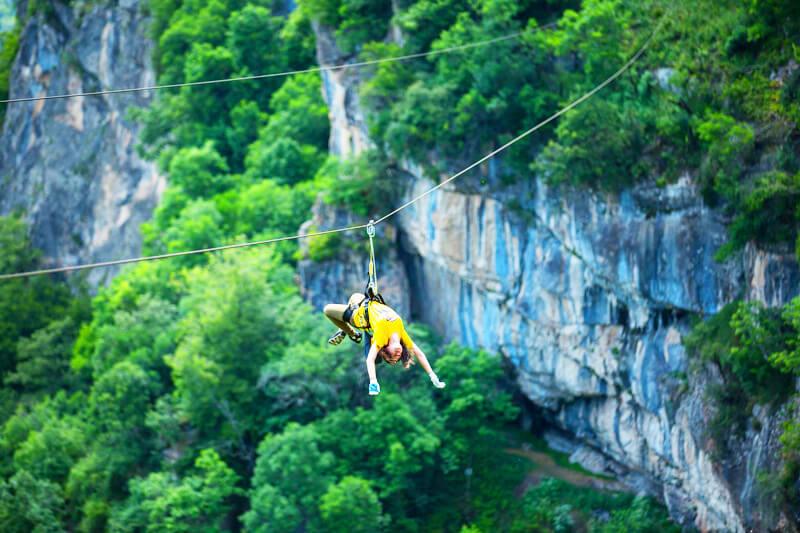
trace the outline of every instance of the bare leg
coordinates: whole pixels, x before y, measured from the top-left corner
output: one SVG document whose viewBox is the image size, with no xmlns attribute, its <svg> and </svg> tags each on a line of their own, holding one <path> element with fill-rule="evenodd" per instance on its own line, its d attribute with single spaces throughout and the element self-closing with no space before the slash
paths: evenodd
<svg viewBox="0 0 800 533">
<path fill-rule="evenodd" d="M 358 305 L 364 300 L 365 296 L 363 293 L 353 293 L 350 297 L 348 301 L 348 305 Z"/>
<path fill-rule="evenodd" d="M 348 323 L 344 321 L 343 316 L 348 307 L 347 305 L 339 304 L 327 304 L 323 311 L 326 317 L 340 329 L 341 329 L 350 336 L 356 335 L 356 333 Z"/>
</svg>

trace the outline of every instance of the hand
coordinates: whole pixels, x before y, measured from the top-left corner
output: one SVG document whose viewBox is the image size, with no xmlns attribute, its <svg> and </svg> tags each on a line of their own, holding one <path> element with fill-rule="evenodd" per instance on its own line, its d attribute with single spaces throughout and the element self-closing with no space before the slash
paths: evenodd
<svg viewBox="0 0 800 533">
<path fill-rule="evenodd" d="M 436 374 L 432 373 L 429 376 L 433 385 L 437 388 L 440 389 L 445 388 L 446 384 L 445 383 L 440 381 Z"/>
<path fill-rule="evenodd" d="M 376 382 L 374 383 L 370 383 L 368 389 L 368 394 L 371 395 L 378 395 L 380 392 L 380 388 L 379 384 Z"/>
</svg>

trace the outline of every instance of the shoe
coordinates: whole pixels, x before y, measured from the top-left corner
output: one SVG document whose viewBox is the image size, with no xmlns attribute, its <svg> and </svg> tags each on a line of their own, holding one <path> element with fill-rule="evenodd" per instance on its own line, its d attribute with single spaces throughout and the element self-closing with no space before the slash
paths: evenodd
<svg viewBox="0 0 800 533">
<path fill-rule="evenodd" d="M 328 343 L 335 346 L 341 344 L 341 343 L 344 339 L 346 337 L 346 333 L 343 330 L 339 329 L 334 335 L 329 338 Z"/>
<path fill-rule="evenodd" d="M 350 339 L 356 344 L 360 344 L 362 340 L 362 335 L 360 332 L 356 332 L 353 334 L 349 335 Z"/>
</svg>

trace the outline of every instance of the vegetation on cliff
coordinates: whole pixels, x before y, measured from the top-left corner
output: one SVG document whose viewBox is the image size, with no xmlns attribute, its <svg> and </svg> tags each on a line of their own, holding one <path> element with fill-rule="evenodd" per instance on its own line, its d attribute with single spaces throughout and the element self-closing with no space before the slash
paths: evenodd
<svg viewBox="0 0 800 533">
<path fill-rule="evenodd" d="M 521 37 L 413 63 L 381 63 L 363 89 L 371 135 L 391 166 L 403 156 L 426 165 L 431 176 L 456 170 L 555 112 L 608 77 L 649 37 L 663 16 L 663 25 L 644 57 L 617 81 L 598 96 L 514 147 L 505 157 L 504 179 L 512 182 L 536 172 L 553 182 L 613 191 L 648 180 L 664 185 L 687 173 L 695 179 L 707 204 L 720 207 L 732 218 L 729 243 L 719 251 L 722 260 L 751 240 L 763 244 L 793 243 L 798 239 L 800 192 L 800 64 L 800 6 L 787 0 L 642 2 L 625 0 L 586 0 L 576 12 L 574 2 L 523 1 L 443 2 L 428 0 L 401 2 L 399 11 L 391 12 L 389 1 L 364 3 L 345 0 L 302 0 L 301 5 L 321 22 L 335 26 L 343 48 L 369 58 L 437 49 L 526 31 Z M 403 34 L 403 46 L 384 43 L 389 22 Z M 558 21 L 555 29 L 534 31 L 545 23 Z"/>
<path fill-rule="evenodd" d="M 326 324 L 301 301 L 293 281 L 296 244 L 285 243 L 274 247 L 140 265 L 121 274 L 90 302 L 43 277 L 0 285 L 0 526 L 1 530 L 160 531 L 359 531 L 360 525 L 395 531 L 663 531 L 671 529 L 663 509 L 647 499 L 603 494 L 551 480 L 524 492 L 526 467 L 501 450 L 521 444 L 510 426 L 518 414 L 511 400 L 509 379 L 498 358 L 456 346 L 443 347 L 422 327 L 413 334 L 432 354 L 449 388 L 435 393 L 418 371 L 383 370 L 385 392 L 374 402 L 365 397 L 362 364 L 352 348 L 328 349 Z M 303 68 L 315 62 L 310 14 L 332 28 L 342 51 L 365 58 L 426 51 L 527 30 L 519 39 L 412 63 L 387 63 L 375 68 L 363 88 L 370 132 L 379 145 L 357 162 L 327 159 L 328 119 L 318 74 L 164 91 L 151 108 L 134 113 L 144 126 L 141 150 L 169 175 L 170 186 L 152 221 L 144 227 L 146 253 L 170 252 L 295 233 L 318 193 L 366 215 L 394 185 L 387 178 L 399 158 L 409 157 L 436 173 L 482 154 L 545 117 L 616 71 L 665 11 L 665 24 L 642 63 L 594 100 L 511 151 L 504 160 L 503 179 L 509 183 L 535 170 L 556 184 L 612 191 L 647 180 L 665 184 L 688 172 L 696 179 L 707 203 L 721 208 L 731 219 L 729 244 L 720 251 L 721 260 L 750 241 L 781 245 L 797 239 L 800 200 L 798 22 L 797 3 L 775 0 L 652 3 L 627 0 L 536 0 L 420 1 L 302 0 L 298 9 L 286 15 L 284 3 L 240 0 L 150 0 L 159 83 L 176 83 Z M 781 405 L 792 393 L 800 362 L 800 302 L 779 310 L 738 303 L 696 328 L 688 343 L 700 360 L 719 366 L 726 385 L 711 392 L 718 410 L 710 435 L 720 448 L 748 425 L 754 405 Z M 38 264 L 17 218 L 0 219 L 0 271 L 28 270 Z M 800 427 L 794 414 L 783 430 L 782 494 L 792 499 L 800 463 Z M 0 61 L 0 92 L 6 90 L 14 33 L 6 35 Z M 315 257 L 327 258 L 335 239 L 311 244 Z M 384 42 L 391 25 L 399 28 L 404 44 Z M 532 31 L 554 20 L 556 29 Z"/>
<path fill-rule="evenodd" d="M 7 99 L 9 94 L 9 82 L 14 59 L 18 50 L 19 30 L 17 26 L 13 25 L 7 31 L 0 31 L 0 99 Z M 6 110 L 6 104 L 0 108 L 0 125 L 4 121 Z"/>
<path fill-rule="evenodd" d="M 327 347 L 329 325 L 300 300 L 294 280 L 295 243 L 143 264 L 125 270 L 87 304 L 45 277 L 1 286 L 0 321 L 11 330 L 2 343 L 4 396 L 0 433 L 0 528 L 4 531 L 221 531 L 460 531 L 625 531 L 670 530 L 665 510 L 646 498 L 591 491 L 553 480 L 516 494 L 532 465 L 502 449 L 524 444 L 512 428 L 519 411 L 512 402 L 509 377 L 499 357 L 455 346 L 442 346 L 429 331 L 419 327 L 411 333 L 432 355 L 449 388 L 436 392 L 418 370 L 383 369 L 384 392 L 375 401 L 367 396 L 360 349 Z M 152 221 L 144 227 L 145 253 L 167 252 L 294 233 L 319 192 L 334 198 L 359 198 L 359 188 L 333 187 L 340 171 L 352 168 L 367 175 L 381 160 L 354 167 L 326 159 L 328 120 L 318 75 L 299 75 L 287 79 L 191 88 L 162 94 L 152 107 L 135 113 L 144 126 L 142 152 L 169 174 L 169 187 Z M 284 5 L 236 0 L 150 0 L 159 82 L 172 83 L 305 67 L 313 63 L 313 35 L 304 8 L 280 17 Z M 37 260 L 15 218 L 0 220 L 1 271 L 28 270 Z M 370 17 L 386 15 L 378 3 L 353 3 L 341 11 L 343 33 L 357 43 L 375 34 Z"/>
<path fill-rule="evenodd" d="M 707 433 L 718 459 L 722 459 L 729 455 L 731 444 L 741 441 L 747 429 L 760 430 L 760 421 L 753 417 L 755 406 L 761 406 L 770 417 L 780 414 L 785 420 L 780 438 L 783 466 L 779 472 L 762 472 L 761 479 L 777 481 L 774 505 L 795 504 L 800 496 L 798 481 L 800 472 L 800 419 L 795 407 L 800 398 L 796 393 L 796 383 L 800 373 L 800 298 L 796 298 L 783 308 L 767 308 L 755 302 L 734 302 L 707 320 L 697 323 L 685 341 L 687 347 L 703 364 L 714 364 L 721 374 L 722 382 L 705 391 L 714 411 Z M 787 402 L 794 395 L 793 402 Z"/>
</svg>

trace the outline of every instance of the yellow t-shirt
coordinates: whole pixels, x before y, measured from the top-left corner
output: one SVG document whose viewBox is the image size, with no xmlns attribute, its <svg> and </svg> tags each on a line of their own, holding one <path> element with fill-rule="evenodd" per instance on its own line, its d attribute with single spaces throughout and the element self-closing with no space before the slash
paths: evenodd
<svg viewBox="0 0 800 533">
<path fill-rule="evenodd" d="M 372 328 L 372 343 L 380 349 L 388 344 L 389 337 L 396 332 L 407 349 L 411 350 L 413 346 L 413 342 L 405 330 L 403 323 L 399 316 L 394 310 L 387 306 L 375 301 L 368 303 L 369 321 Z M 353 313 L 351 321 L 355 327 L 363 330 L 367 330 L 367 324 L 364 317 L 365 309 L 363 305 L 360 305 Z"/>
</svg>

